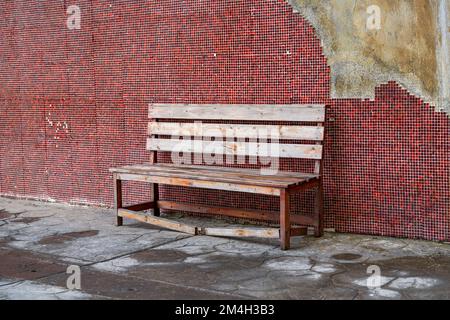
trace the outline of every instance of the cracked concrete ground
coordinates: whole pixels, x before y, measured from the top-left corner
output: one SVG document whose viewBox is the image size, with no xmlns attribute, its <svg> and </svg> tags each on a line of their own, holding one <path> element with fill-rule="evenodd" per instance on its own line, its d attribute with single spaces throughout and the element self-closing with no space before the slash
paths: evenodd
<svg viewBox="0 0 450 320">
<path fill-rule="evenodd" d="M 252 299 L 450 299 L 450 245 L 430 242 L 356 235 L 327 233 L 323 238 L 305 237 L 294 238 L 291 251 L 282 252 L 276 240 L 218 238 L 202 236 L 195 237 L 138 223 L 128 220 L 123 227 L 114 227 L 113 210 L 0 198 L 0 299 Z M 70 265 L 81 266 L 81 290 L 69 290 L 66 285 L 69 275 L 65 272 Z M 196 224 L 200 219 L 171 215 L 172 219 L 188 220 Z M 227 222 L 204 219 L 200 222 L 224 226 Z M 371 273 L 379 271 L 381 276 L 377 277 Z"/>
</svg>

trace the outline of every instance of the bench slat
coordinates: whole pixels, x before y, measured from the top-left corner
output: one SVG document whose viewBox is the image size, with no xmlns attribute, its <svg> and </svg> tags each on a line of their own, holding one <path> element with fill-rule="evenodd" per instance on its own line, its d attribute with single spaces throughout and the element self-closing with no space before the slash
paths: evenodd
<svg viewBox="0 0 450 320">
<path fill-rule="evenodd" d="M 119 173 L 117 175 L 118 179 L 128 181 L 136 181 L 177 186 L 200 188 L 231 191 L 250 193 L 262 194 L 276 196 L 280 196 L 280 188 L 276 187 L 264 186 L 240 183 L 236 181 L 229 182 L 221 181 L 212 181 L 212 179 L 206 179 L 202 180 L 197 177 L 195 178 L 183 177 L 159 173 L 159 174 L 146 175 L 137 173 L 133 174 L 129 173 Z"/>
<path fill-rule="evenodd" d="M 154 119 L 164 119 L 219 120 L 272 121 L 318 122 L 325 122 L 325 106 L 320 104 L 298 105 L 205 105 L 191 105 L 169 104 L 150 104 L 149 109 L 149 118 Z"/>
<path fill-rule="evenodd" d="M 149 166 L 172 167 L 181 168 L 189 170 L 195 169 L 213 171 L 211 170 L 223 172 L 224 174 L 228 174 L 230 172 L 237 172 L 250 175 L 259 176 L 261 175 L 261 170 L 257 169 L 243 168 L 225 167 L 219 166 L 195 165 L 180 165 L 169 163 L 159 163 L 155 164 L 148 164 L 143 166 Z M 275 176 L 278 177 L 302 178 L 316 178 L 320 176 L 316 174 L 298 172 L 278 171 Z"/>
<path fill-rule="evenodd" d="M 157 226 L 167 229 L 181 232 L 193 235 L 197 235 L 198 231 L 197 227 L 167 219 L 141 214 L 125 209 L 118 209 L 118 216 L 120 217 L 132 219 Z"/>
<path fill-rule="evenodd" d="M 148 138 L 147 143 L 147 149 L 153 151 L 183 152 L 192 153 L 202 153 L 247 156 L 252 156 L 282 158 L 290 158 L 313 159 L 320 160 L 322 156 L 322 145 L 281 144 L 245 142 L 211 141 L 204 141 L 164 139 Z M 276 149 L 278 145 L 278 150 Z"/>
<path fill-rule="evenodd" d="M 199 137 L 203 136 L 210 137 L 241 138 L 264 138 L 284 140 L 303 140 L 322 141 L 324 136 L 324 128 L 316 126 L 296 126 L 274 125 L 247 125 L 225 124 L 195 123 L 180 123 L 158 122 L 149 122 L 148 135 L 188 136 L 194 136 Z"/>
<path fill-rule="evenodd" d="M 284 187 L 293 186 L 307 181 L 316 177 L 315 175 L 306 175 L 300 178 L 296 177 L 278 176 L 276 174 L 271 176 L 266 176 L 259 174 L 248 174 L 242 171 L 228 172 L 213 170 L 208 170 L 207 168 L 199 169 L 192 169 L 180 167 L 169 167 L 157 165 L 135 165 L 133 166 L 127 166 L 117 169 L 116 172 L 149 174 L 160 174 L 177 175 L 177 174 L 190 177 L 197 177 L 203 179 L 209 178 L 218 180 L 219 181 L 229 181 L 227 180 L 255 184 L 267 185 L 277 187 Z"/>
<path fill-rule="evenodd" d="M 249 186 L 259 186 L 277 188 L 284 188 L 289 185 L 289 183 L 277 181 L 269 181 L 265 180 L 249 179 L 237 177 L 215 177 L 210 175 L 204 174 L 192 174 L 180 172 L 167 172 L 151 171 L 153 172 L 145 171 L 134 170 L 131 172 L 127 172 L 128 170 L 124 169 L 122 170 L 118 169 L 117 172 L 121 174 L 126 174 L 145 175 L 151 177 L 161 177 L 177 179 L 182 179 L 195 180 L 216 182 L 232 184 L 241 184 Z"/>
<path fill-rule="evenodd" d="M 252 210 L 226 207 L 210 206 L 172 201 L 158 201 L 158 207 L 162 209 L 200 213 L 211 215 L 222 215 L 231 217 L 249 219 L 273 222 L 279 222 L 280 218 L 279 212 Z M 314 225 L 314 219 L 308 216 L 293 214 L 291 217 L 291 222 L 300 225 Z"/>
<path fill-rule="evenodd" d="M 220 172 L 215 172 L 213 171 L 209 172 L 202 170 L 197 171 L 175 170 L 161 170 L 156 166 L 154 167 L 138 168 L 134 167 L 125 167 L 113 169 L 113 172 L 127 174 L 133 174 L 164 177 L 194 179 L 198 180 L 218 182 L 222 182 L 243 184 L 255 186 L 267 186 L 277 188 L 282 188 L 293 187 L 314 179 L 315 177 L 296 178 L 288 179 L 277 178 L 276 176 L 250 176 L 235 174 L 224 174 Z"/>
<path fill-rule="evenodd" d="M 208 236 L 236 237 L 241 237 L 248 238 L 255 237 L 275 239 L 279 239 L 280 231 L 276 228 L 248 228 L 250 227 L 244 228 L 234 228 L 230 227 L 224 228 L 206 227 L 200 229 L 200 234 Z"/>
</svg>

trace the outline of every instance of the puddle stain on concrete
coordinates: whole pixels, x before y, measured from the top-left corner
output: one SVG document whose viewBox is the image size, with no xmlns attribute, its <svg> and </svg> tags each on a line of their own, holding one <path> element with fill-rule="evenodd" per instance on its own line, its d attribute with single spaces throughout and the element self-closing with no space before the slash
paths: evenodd
<svg viewBox="0 0 450 320">
<path fill-rule="evenodd" d="M 42 219 L 42 217 L 26 217 L 18 219 L 17 219 L 10 221 L 14 223 L 19 223 L 30 224 L 38 221 Z"/>
<path fill-rule="evenodd" d="M 58 262 L 50 260 L 35 253 L 3 247 L 0 250 L 0 274 L 2 278 L 11 279 L 29 280 L 64 271 L 66 270 L 66 266 Z"/>
<path fill-rule="evenodd" d="M 5 209 L 0 209 L 0 220 L 4 220 L 9 219 L 12 217 L 17 217 L 22 214 L 26 212 L 27 211 L 17 212 L 19 213 L 14 213 L 10 212 Z"/>
<path fill-rule="evenodd" d="M 99 231 L 97 230 L 86 230 L 88 231 L 72 232 L 60 234 L 56 234 L 42 238 L 38 243 L 42 245 L 57 244 L 61 244 L 69 241 L 73 241 L 79 238 L 93 237 L 94 236 L 98 235 Z"/>
<path fill-rule="evenodd" d="M 16 241 L 17 241 L 14 237 L 10 236 L 5 236 L 7 237 L 0 238 L 0 246 L 2 245 L 6 245 L 11 242 Z"/>
<path fill-rule="evenodd" d="M 154 250 L 150 251 L 144 251 L 133 254 L 131 257 L 137 260 L 142 263 L 152 263 L 156 262 L 163 263 L 175 263 L 182 262 L 188 255 L 182 252 L 173 250 Z"/>
<path fill-rule="evenodd" d="M 103 271 L 116 272 L 130 272 L 142 270 L 146 270 L 149 268 L 155 268 L 162 267 L 166 268 L 171 266 L 176 267 L 184 266 L 184 259 L 189 255 L 175 250 L 147 250 L 139 252 L 123 257 L 93 265 L 95 269 Z"/>
<path fill-rule="evenodd" d="M 0 209 L 0 220 L 5 219 L 7 219 L 13 216 L 13 214 L 8 211 L 4 209 Z"/>
<path fill-rule="evenodd" d="M 357 260 L 362 258 L 362 256 L 358 254 L 348 253 L 340 253 L 342 254 L 337 254 L 332 256 L 333 259 L 343 261 L 352 261 Z"/>
</svg>

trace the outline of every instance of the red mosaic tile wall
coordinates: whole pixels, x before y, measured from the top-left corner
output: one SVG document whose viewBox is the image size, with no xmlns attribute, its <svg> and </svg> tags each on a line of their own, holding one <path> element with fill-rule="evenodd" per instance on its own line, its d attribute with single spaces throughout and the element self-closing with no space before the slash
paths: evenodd
<svg viewBox="0 0 450 320">
<path fill-rule="evenodd" d="M 264 0 L 109 1 L 89 0 L 57 1 L 18 0 L 12 1 L 0 0 L 0 194 L 70 202 L 112 205 L 112 182 L 107 168 L 148 161 L 149 155 L 145 148 L 148 102 L 186 103 L 325 103 L 329 105 L 325 171 L 326 207 L 326 225 L 339 231 L 441 240 L 450 240 L 449 168 L 450 132 L 449 117 L 408 94 L 393 83 L 378 87 L 375 101 L 330 99 L 330 71 L 313 28 L 284 1 Z M 190 197 L 167 188 L 163 195 L 195 202 L 205 200 L 224 205 L 276 209 L 277 203 L 273 198 L 210 191 L 190 190 Z M 66 8 L 74 3 L 81 8 L 81 30 L 68 30 Z M 139 201 L 150 198 L 149 190 L 141 185 L 128 184 L 126 190 L 127 201 Z M 295 200 L 297 208 L 306 214 L 310 208 L 310 196 Z M 305 169 L 305 163 L 284 161 L 281 168 L 296 171 Z"/>
<path fill-rule="evenodd" d="M 450 117 L 411 95 L 394 82 L 377 87 L 375 100 L 340 99 L 332 101 L 332 106 L 328 115 L 325 175 L 327 195 L 326 203 L 327 211 L 327 225 L 335 227 L 338 231 L 438 240 L 448 240 L 450 236 Z"/>
</svg>

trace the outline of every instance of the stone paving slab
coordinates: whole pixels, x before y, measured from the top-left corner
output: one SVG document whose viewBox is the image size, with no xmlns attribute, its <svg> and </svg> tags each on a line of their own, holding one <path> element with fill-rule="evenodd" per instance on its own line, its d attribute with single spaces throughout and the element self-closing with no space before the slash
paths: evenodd
<svg viewBox="0 0 450 320">
<path fill-rule="evenodd" d="M 182 299 L 450 299 L 450 245 L 430 242 L 357 235 L 328 233 L 321 239 L 307 236 L 293 239 L 292 250 L 280 251 L 277 240 L 263 239 L 236 239 L 201 236 L 195 237 L 126 220 L 124 227 L 115 227 L 113 211 L 106 209 L 0 198 L 0 299 Z M 64 272 L 71 263 L 81 266 L 82 291 L 68 292 L 65 285 L 68 275 Z M 169 218 L 198 223 L 199 219 L 178 215 Z M 200 222 L 228 226 L 227 222 L 209 219 Z M 372 274 L 374 267 L 382 273 L 375 279 Z"/>
<path fill-rule="evenodd" d="M 119 274 L 107 272 L 99 272 L 98 270 L 87 267 L 82 269 L 82 288 L 83 292 L 97 297 L 108 297 L 112 299 L 152 300 L 182 300 L 186 299 L 193 300 L 229 300 L 248 299 L 249 297 L 235 295 L 224 292 L 211 290 L 206 290 L 201 288 L 189 286 L 182 282 L 179 284 L 162 280 L 157 281 L 127 273 L 123 274 Z M 40 283 L 44 283 L 54 287 L 64 287 L 67 277 L 64 275 L 59 274 L 40 280 Z"/>
<path fill-rule="evenodd" d="M 29 201 L 9 199 L 5 202 L 0 202 L 0 208 L 13 214 L 0 229 L 0 238 L 9 238 L 8 245 L 15 248 L 53 255 L 64 258 L 68 261 L 83 263 L 102 261 L 131 252 L 137 251 L 187 237 L 189 235 L 147 227 L 137 227 L 134 222 L 123 228 L 117 228 L 114 224 L 115 219 L 110 210 L 71 206 L 58 204 L 39 203 L 30 206 Z"/>
<path fill-rule="evenodd" d="M 15 250 L 11 248 L 4 248 L 0 247 L 0 278 L 5 279 L 17 279 L 34 280 L 58 273 L 65 273 L 67 269 L 67 265 L 56 261 L 48 257 L 30 252 L 29 251 Z"/>
<path fill-rule="evenodd" d="M 54 286 L 38 283 L 31 281 L 22 281 L 20 282 L 15 282 L 11 284 L 0 286 L 0 300 L 81 300 L 102 299 L 102 297 L 95 296 L 79 291 L 73 291 L 63 287 Z"/>
</svg>

